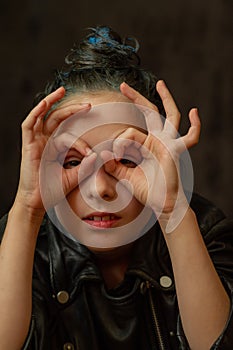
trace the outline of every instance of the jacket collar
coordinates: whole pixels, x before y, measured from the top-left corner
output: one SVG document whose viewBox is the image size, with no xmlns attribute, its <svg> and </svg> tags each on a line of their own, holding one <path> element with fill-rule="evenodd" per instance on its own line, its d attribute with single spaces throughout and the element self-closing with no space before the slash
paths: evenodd
<svg viewBox="0 0 233 350">
<path fill-rule="evenodd" d="M 71 296 L 75 293 L 81 284 L 85 281 L 89 280 L 101 282 L 102 278 L 99 270 L 95 263 L 95 256 L 87 247 L 67 237 L 55 227 L 47 216 L 44 223 L 44 232 L 47 236 L 48 242 L 48 248 L 51 286 L 55 294 L 62 290 L 68 290 Z M 172 272 L 170 260 L 166 244 L 157 222 L 147 233 L 135 241 L 132 255 L 127 274 L 137 276 L 144 280 L 148 280 L 154 285 L 158 285 L 159 278 L 164 275 L 171 276 Z"/>
</svg>

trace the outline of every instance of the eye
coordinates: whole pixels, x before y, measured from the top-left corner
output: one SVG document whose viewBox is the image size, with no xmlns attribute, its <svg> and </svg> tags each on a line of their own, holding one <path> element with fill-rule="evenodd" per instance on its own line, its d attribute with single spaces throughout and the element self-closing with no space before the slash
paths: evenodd
<svg viewBox="0 0 233 350">
<path fill-rule="evenodd" d="M 71 169 L 78 166 L 81 162 L 84 156 L 79 152 L 76 150 L 72 148 L 71 148 L 65 156 L 64 158 L 64 154 L 61 154 L 58 160 L 65 170 L 66 169 Z"/>
<path fill-rule="evenodd" d="M 137 165 L 137 163 L 129 159 L 123 158 L 120 160 L 120 163 L 129 168 L 135 168 Z"/>
<path fill-rule="evenodd" d="M 63 163 L 63 168 L 67 169 L 71 169 L 78 166 L 81 162 L 80 160 L 75 159 L 71 159 L 69 160 L 65 160 L 64 165 Z"/>
</svg>

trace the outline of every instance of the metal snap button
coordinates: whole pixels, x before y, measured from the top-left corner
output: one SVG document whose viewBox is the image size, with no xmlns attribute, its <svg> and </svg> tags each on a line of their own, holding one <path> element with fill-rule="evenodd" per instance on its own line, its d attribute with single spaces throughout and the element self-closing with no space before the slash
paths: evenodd
<svg viewBox="0 0 233 350">
<path fill-rule="evenodd" d="M 74 345 L 71 343 L 65 343 L 63 347 L 63 350 L 74 350 Z"/>
<path fill-rule="evenodd" d="M 160 283 L 161 287 L 166 288 L 167 288 L 171 287 L 173 282 L 172 283 L 172 279 L 168 276 L 161 276 L 160 279 Z"/>
<path fill-rule="evenodd" d="M 61 291 L 57 293 L 57 299 L 59 303 L 64 304 L 68 302 L 69 298 L 69 296 L 68 292 L 64 291 Z"/>
</svg>

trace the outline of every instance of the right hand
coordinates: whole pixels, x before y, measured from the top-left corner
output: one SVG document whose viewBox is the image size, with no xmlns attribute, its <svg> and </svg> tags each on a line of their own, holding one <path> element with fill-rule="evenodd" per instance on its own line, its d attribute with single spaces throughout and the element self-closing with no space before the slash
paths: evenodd
<svg viewBox="0 0 233 350">
<path fill-rule="evenodd" d="M 87 111 L 92 107 L 88 104 L 64 104 L 53 110 L 45 120 L 44 118 L 54 104 L 64 97 L 65 93 L 65 89 L 61 87 L 43 99 L 29 114 L 22 124 L 22 155 L 19 184 L 16 197 L 15 203 L 19 203 L 27 208 L 36 212 L 44 214 L 45 210 L 41 196 L 39 181 L 39 173 L 41 158 L 45 147 L 50 137 L 57 127 L 65 120 L 75 113 L 82 111 Z M 54 171 L 53 174 L 57 174 L 57 170 L 62 171 L 62 184 L 64 193 L 67 194 L 78 185 L 78 178 L 77 174 L 79 166 L 73 169 L 64 169 L 62 165 L 57 160 L 57 150 L 54 154 L 54 159 L 50 159 L 48 164 L 51 169 L 51 163 L 54 167 Z M 84 144 L 84 141 L 78 140 L 75 144 L 75 149 L 84 157 L 89 158 L 93 158 L 93 155 L 88 156 L 89 152 L 88 145 Z M 57 182 L 55 178 L 53 183 L 59 183 Z M 64 146 L 64 137 L 63 139 L 63 148 Z M 57 203 L 51 203 L 51 206 L 55 204 Z"/>
</svg>

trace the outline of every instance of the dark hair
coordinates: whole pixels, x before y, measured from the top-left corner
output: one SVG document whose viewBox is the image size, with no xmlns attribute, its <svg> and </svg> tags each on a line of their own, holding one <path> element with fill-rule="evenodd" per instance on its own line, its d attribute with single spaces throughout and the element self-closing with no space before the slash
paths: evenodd
<svg viewBox="0 0 233 350">
<path fill-rule="evenodd" d="M 47 95 L 61 86 L 64 86 L 66 90 L 66 96 L 73 93 L 80 92 L 95 92 L 99 90 L 108 90 L 119 91 L 119 85 L 124 81 L 151 101 L 157 105 L 162 114 L 163 109 L 161 100 L 156 90 L 155 86 L 158 79 L 150 72 L 140 67 L 140 59 L 137 53 L 139 46 L 138 42 L 134 37 L 129 37 L 122 40 L 121 37 L 108 26 L 98 26 L 95 28 L 90 28 L 88 33 L 78 46 L 74 46 L 65 59 L 65 64 L 63 68 L 55 72 L 55 77 L 53 82 L 47 84 L 44 92 L 37 95 L 36 99 L 36 103 Z"/>
</svg>

